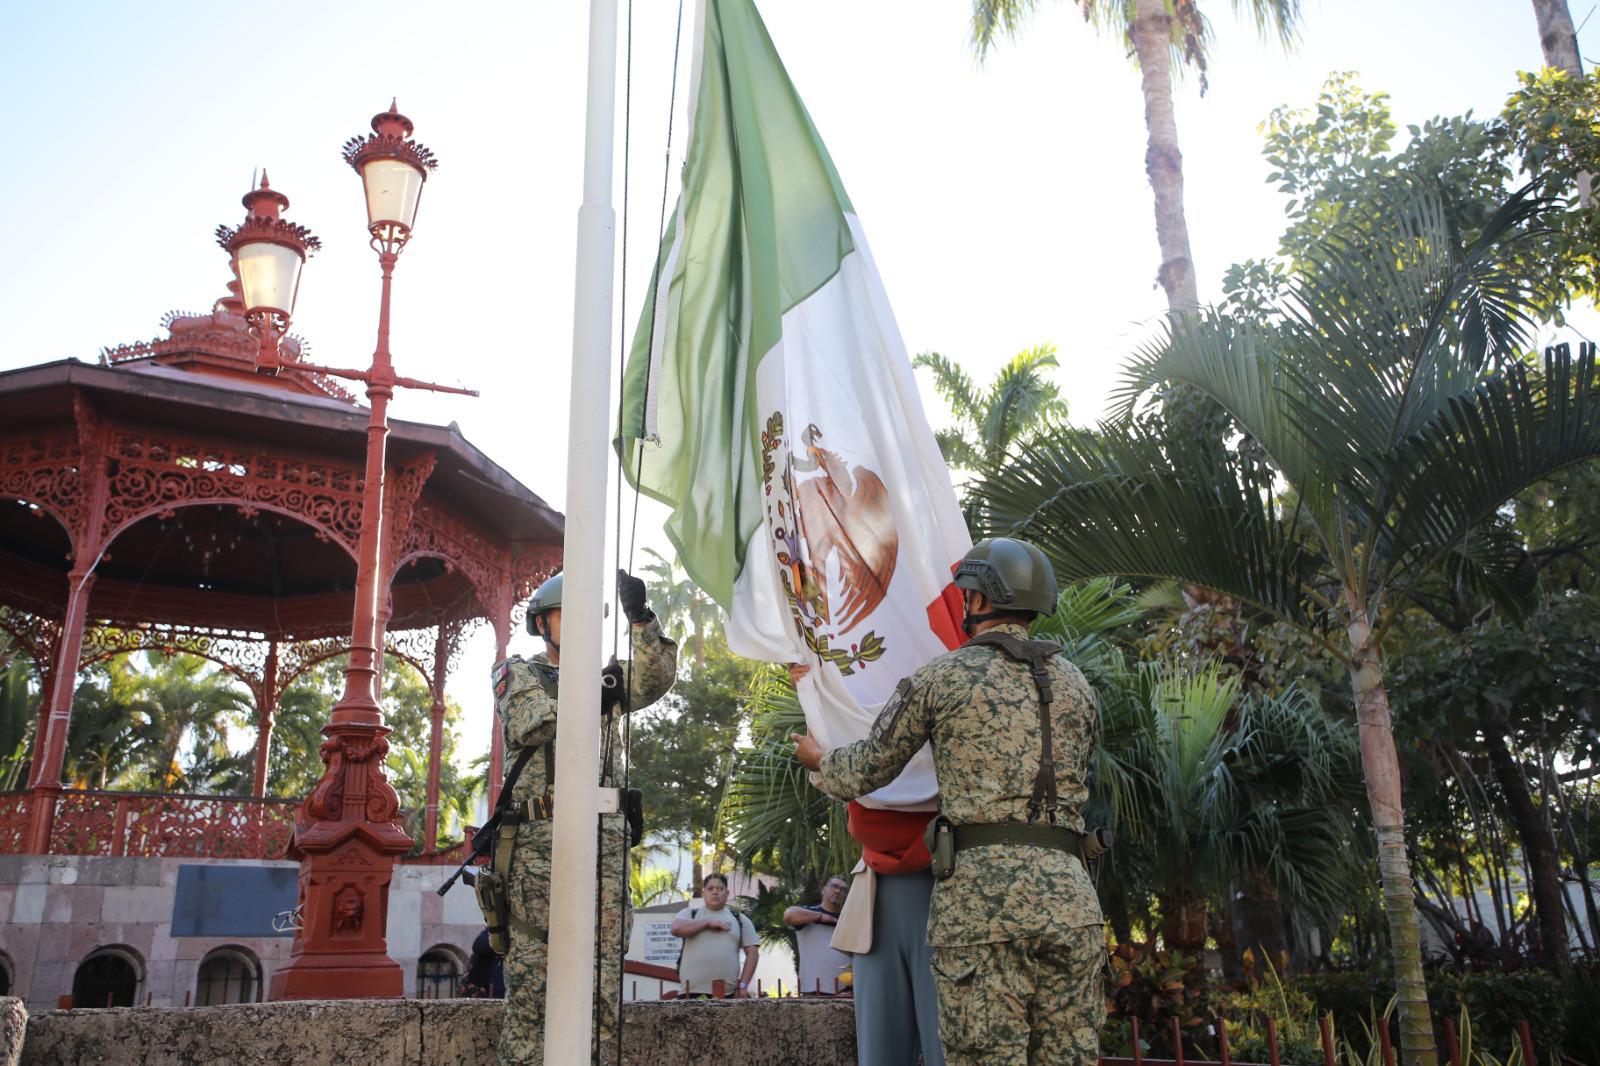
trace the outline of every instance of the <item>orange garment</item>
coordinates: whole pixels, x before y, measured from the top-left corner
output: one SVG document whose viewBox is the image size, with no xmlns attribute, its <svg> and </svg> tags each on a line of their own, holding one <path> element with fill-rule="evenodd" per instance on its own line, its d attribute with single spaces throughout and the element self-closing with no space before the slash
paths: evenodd
<svg viewBox="0 0 1600 1066">
<path fill-rule="evenodd" d="M 926 825 L 938 813 L 933 811 L 913 812 L 868 808 L 855 801 L 848 803 L 848 831 L 853 838 L 862 844 L 864 862 L 876 873 L 890 875 L 908 873 L 922 869 L 931 863 L 931 857 L 922 838 Z"/>
</svg>

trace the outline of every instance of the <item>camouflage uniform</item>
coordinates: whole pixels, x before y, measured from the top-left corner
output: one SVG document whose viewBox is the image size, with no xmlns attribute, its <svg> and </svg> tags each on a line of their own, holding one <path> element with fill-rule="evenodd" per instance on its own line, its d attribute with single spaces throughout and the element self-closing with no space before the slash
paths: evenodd
<svg viewBox="0 0 1600 1066">
<path fill-rule="evenodd" d="M 506 996 L 498 1053 L 498 1063 L 542 1065 L 552 843 L 552 822 L 544 818 L 519 825 L 508 887 L 512 946 L 504 961 Z M 597 950 L 599 955 L 596 1032 L 600 1063 L 617 1064 L 616 1025 L 617 994 L 622 982 L 621 957 L 631 926 L 631 902 L 622 878 L 628 848 L 626 823 L 621 813 L 600 815 L 599 840 L 601 868 Z M 508 766 L 525 746 L 555 745 L 557 698 L 553 685 L 548 693 L 540 679 L 540 668 L 553 669 L 542 652 L 531 659 L 514 657 L 494 667 L 496 708 L 503 732 Z M 656 702 L 671 688 L 676 668 L 677 644 L 662 635 L 657 619 L 635 627 L 629 706 L 636 710 Z M 527 763 L 512 792 L 519 803 L 548 793 L 545 759 L 537 753 Z M 620 750 L 619 725 L 610 726 L 603 754 Z M 604 760 L 601 785 L 615 787 L 612 758 Z"/>
<path fill-rule="evenodd" d="M 1037 846 L 988 845 L 959 853 L 953 877 L 935 884 L 928 926 L 940 1011 L 940 1033 L 949 1066 L 1095 1063 L 1105 1006 L 1101 977 L 1106 961 L 1102 916 L 1093 884 L 1077 855 Z M 943 814 L 955 824 L 1026 821 L 1041 752 L 1038 692 L 1028 666 L 989 646 L 967 646 L 936 658 L 901 683 L 864 740 L 826 753 L 819 772 L 823 791 L 841 800 L 856 797 L 888 784 L 926 741 L 932 743 Z M 1058 655 L 1051 662 L 1053 693 L 1051 717 L 1059 799 L 1058 824 L 1081 832 L 1089 765 L 1097 727 L 1094 695 L 1078 668 Z M 1026 627 L 1007 623 L 995 629 L 1026 640 Z"/>
</svg>

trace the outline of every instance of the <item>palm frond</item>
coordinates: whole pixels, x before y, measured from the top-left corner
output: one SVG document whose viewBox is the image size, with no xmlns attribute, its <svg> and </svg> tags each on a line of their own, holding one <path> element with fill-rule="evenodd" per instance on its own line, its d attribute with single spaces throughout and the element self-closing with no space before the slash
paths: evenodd
<svg viewBox="0 0 1600 1066">
<path fill-rule="evenodd" d="M 1600 374 L 1594 346 L 1584 345 L 1575 357 L 1565 344 L 1547 349 L 1539 373 L 1517 362 L 1484 380 L 1468 395 L 1456 398 L 1396 451 L 1386 472 L 1392 480 L 1395 509 L 1389 546 L 1394 582 L 1401 593 L 1413 588 L 1437 562 L 1468 548 L 1469 536 L 1505 503 L 1528 486 L 1571 465 L 1600 457 Z"/>
<path fill-rule="evenodd" d="M 1022 431 L 1046 418 L 1060 422 L 1066 417 L 1066 404 L 1060 400 L 1058 387 L 1044 376 L 1044 371 L 1058 366 L 1055 346 L 1047 343 L 1019 352 L 1000 372 L 989 391 L 980 432 L 982 444 L 989 457 L 996 457 L 1004 453 Z"/>
<path fill-rule="evenodd" d="M 1276 519 L 1269 487 L 1233 456 L 1218 462 L 1187 447 L 1169 446 L 1154 429 L 1141 425 L 1104 425 L 1099 431 L 1063 430 L 1034 443 L 975 486 L 985 533 L 1029 538 L 1049 555 L 1060 577 L 1067 582 L 1105 576 L 1178 581 L 1205 587 L 1303 624 L 1311 614 L 1306 596 L 1319 561 Z"/>
<path fill-rule="evenodd" d="M 935 388 L 959 417 L 967 416 L 978 407 L 977 389 L 970 376 L 954 361 L 937 352 L 930 351 L 917 354 L 912 362 L 913 369 L 925 367 L 933 371 Z"/>
<path fill-rule="evenodd" d="M 1036 9 L 1038 0 L 974 0 L 972 13 L 970 41 L 981 61 L 1002 37 L 1014 38 L 1028 17 Z"/>
</svg>

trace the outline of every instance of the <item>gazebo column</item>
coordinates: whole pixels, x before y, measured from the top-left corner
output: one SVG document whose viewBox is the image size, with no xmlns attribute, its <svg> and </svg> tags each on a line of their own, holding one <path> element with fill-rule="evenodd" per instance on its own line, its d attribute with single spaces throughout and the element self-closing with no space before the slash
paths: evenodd
<svg viewBox="0 0 1600 1066">
<path fill-rule="evenodd" d="M 252 790 L 252 796 L 263 799 L 268 776 L 270 744 L 278 697 L 279 642 L 271 639 L 268 645 L 268 650 L 263 671 L 263 679 L 259 691 L 257 711 L 258 721 Z"/>
<path fill-rule="evenodd" d="M 425 839 L 425 851 L 431 853 L 437 849 L 443 724 L 446 710 L 444 692 L 448 659 L 447 627 L 441 619 L 437 632 L 431 682 L 432 696 L 428 775 L 424 825 Z"/>
<path fill-rule="evenodd" d="M 62 789 L 61 778 L 75 687 L 91 588 L 94 580 L 92 572 L 75 566 L 68 576 L 68 602 L 60 638 L 57 645 L 49 689 L 44 695 L 41 708 L 41 728 L 36 733 L 31 782 L 30 823 L 28 851 L 35 854 L 47 854 L 58 800 Z"/>
<path fill-rule="evenodd" d="M 387 665 L 387 626 L 393 615 L 392 574 L 384 583 L 378 602 L 375 645 L 378 651 L 375 662 L 374 691 L 380 703 L 382 699 L 384 671 Z"/>
</svg>

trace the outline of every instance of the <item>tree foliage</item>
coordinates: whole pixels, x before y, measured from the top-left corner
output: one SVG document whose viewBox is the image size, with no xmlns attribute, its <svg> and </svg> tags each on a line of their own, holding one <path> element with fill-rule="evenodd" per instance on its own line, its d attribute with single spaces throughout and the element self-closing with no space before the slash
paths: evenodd
<svg viewBox="0 0 1600 1066">
<path fill-rule="evenodd" d="M 915 356 L 912 367 L 932 370 L 935 387 L 948 404 L 957 421 L 954 427 L 936 432 L 936 439 L 948 466 L 964 470 L 977 470 L 1030 438 L 1047 424 L 1066 420 L 1067 406 L 1056 383 L 1045 373 L 1059 368 L 1055 345 L 1046 343 L 1020 352 L 1009 361 L 986 387 L 980 389 L 964 369 L 939 352 L 925 352 Z"/>
<path fill-rule="evenodd" d="M 1374 182 L 1359 205 L 1368 226 L 1342 227 L 1316 240 L 1266 309 L 1230 308 L 1175 318 L 1127 369 L 1119 399 L 1120 420 L 1093 434 L 1069 430 L 1016 455 L 978 488 L 988 529 L 1034 538 L 1068 579 L 1110 574 L 1199 585 L 1297 627 L 1347 665 L 1364 737 L 1362 760 L 1379 841 L 1406 1048 L 1426 1061 L 1432 1054 L 1417 923 L 1403 841 L 1403 805 L 1384 677 L 1386 639 L 1420 585 L 1439 571 L 1454 571 L 1512 605 L 1521 555 L 1489 522 L 1511 499 L 1545 477 L 1600 455 L 1600 385 L 1594 353 L 1551 350 L 1536 368 L 1521 359 L 1538 294 L 1513 264 L 1553 205 L 1525 189 L 1490 206 L 1461 207 L 1429 182 L 1403 178 Z M 1188 387 L 1226 414 L 1233 431 L 1210 443 L 1167 439 L 1160 424 L 1136 418 L 1142 400 L 1176 386 Z M 1487 220 L 1474 232 L 1465 223 L 1480 214 Z"/>
</svg>

